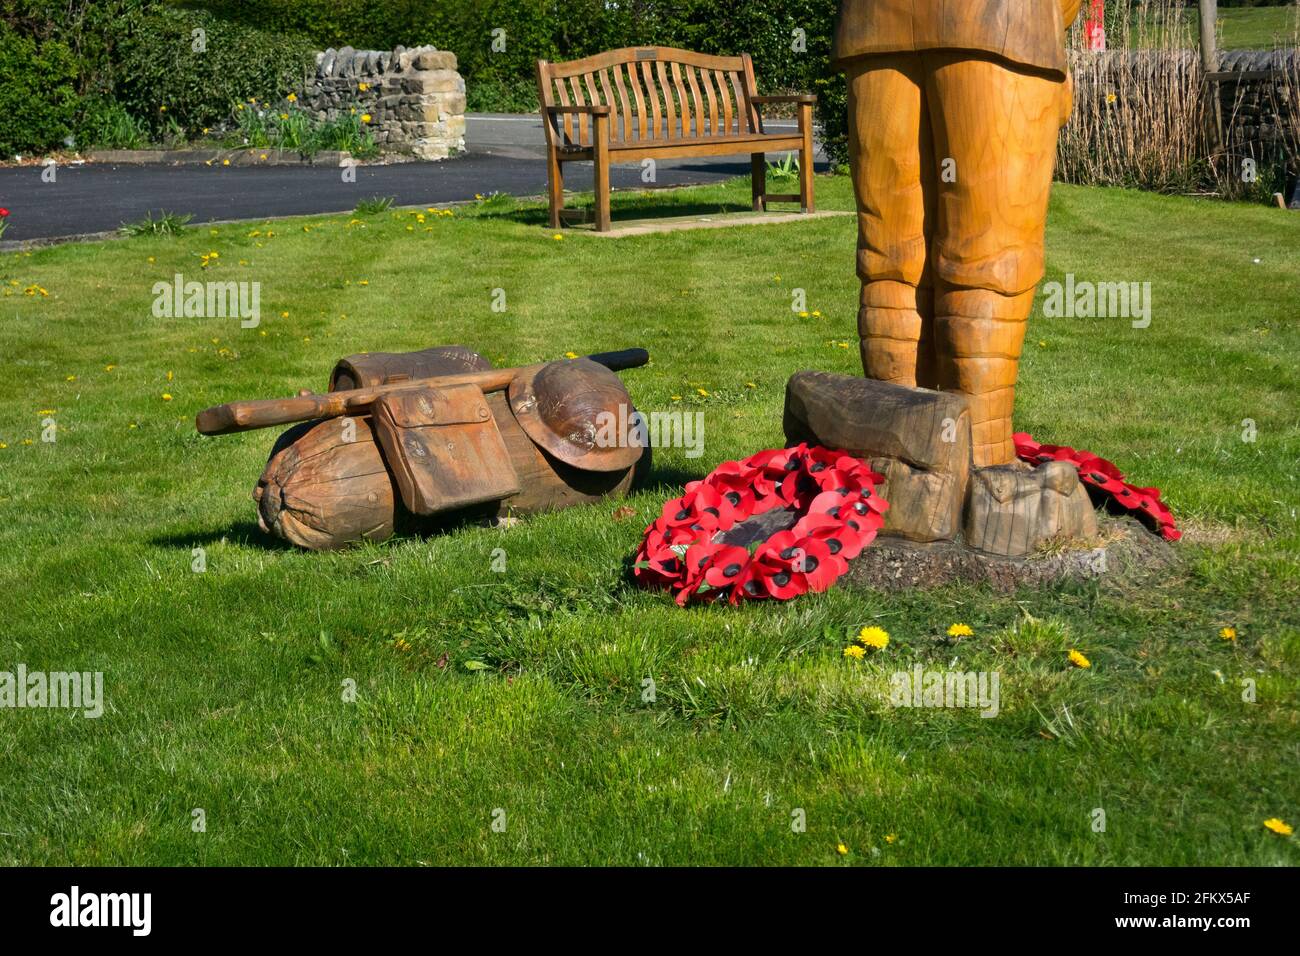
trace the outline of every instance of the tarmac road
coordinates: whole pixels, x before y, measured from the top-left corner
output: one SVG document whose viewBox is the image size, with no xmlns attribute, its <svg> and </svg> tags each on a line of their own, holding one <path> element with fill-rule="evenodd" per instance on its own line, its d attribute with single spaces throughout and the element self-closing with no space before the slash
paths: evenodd
<svg viewBox="0 0 1300 956">
<path fill-rule="evenodd" d="M 30 166 L 0 169 L 0 205 L 12 212 L 5 241 L 64 237 L 106 232 L 160 211 L 193 214 L 195 223 L 350 211 L 363 197 L 392 196 L 398 205 L 432 204 L 471 200 L 476 195 L 499 191 L 519 196 L 544 194 L 546 179 L 541 121 L 537 115 L 470 114 L 467 118 L 466 153 L 442 162 L 411 162 L 357 167 L 355 183 L 344 183 L 341 169 L 319 166 L 244 166 L 87 164 L 57 168 L 55 183 L 41 182 L 41 168 Z M 654 184 L 642 183 L 640 165 L 614 166 L 610 172 L 614 188 L 651 188 L 718 181 L 749 172 L 748 156 L 659 161 Z M 591 188 L 591 163 L 566 164 L 565 187 L 579 191 Z M 768 122 L 768 128 L 793 127 L 793 121 Z"/>
</svg>

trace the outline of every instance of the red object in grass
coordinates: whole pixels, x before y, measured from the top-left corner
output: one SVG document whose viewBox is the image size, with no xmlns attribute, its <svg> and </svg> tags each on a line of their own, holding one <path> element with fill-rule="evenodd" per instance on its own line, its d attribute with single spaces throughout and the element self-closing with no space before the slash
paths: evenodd
<svg viewBox="0 0 1300 956">
<path fill-rule="evenodd" d="M 1122 474 L 1114 464 L 1086 450 L 1077 450 L 1067 446 L 1037 443 L 1028 433 L 1016 433 L 1013 437 L 1018 458 L 1033 464 L 1054 460 L 1066 461 L 1075 466 L 1083 482 L 1099 490 L 1120 506 L 1147 518 L 1161 536 L 1170 541 L 1181 539 L 1182 533 L 1176 527 L 1172 512 L 1161 500 L 1161 491 L 1154 487 L 1140 487 L 1125 481 Z"/>
<path fill-rule="evenodd" d="M 788 600 L 808 591 L 823 592 L 848 569 L 846 564 L 874 540 L 889 505 L 875 491 L 875 483 L 884 480 L 862 461 L 839 451 L 803 444 L 760 452 L 744 460 L 723 463 L 702 480 L 688 484 L 684 495 L 665 504 L 660 518 L 647 527 L 635 560 L 634 577 L 640 585 L 669 589 L 680 606 L 691 600 L 729 600 L 733 605 L 745 600 L 765 599 Z M 754 550 L 712 540 L 753 516 L 788 507 L 799 516 L 793 527 L 773 535 Z"/>
<path fill-rule="evenodd" d="M 0 206 L 0 218 L 7 218 L 10 214 L 9 209 Z"/>
</svg>

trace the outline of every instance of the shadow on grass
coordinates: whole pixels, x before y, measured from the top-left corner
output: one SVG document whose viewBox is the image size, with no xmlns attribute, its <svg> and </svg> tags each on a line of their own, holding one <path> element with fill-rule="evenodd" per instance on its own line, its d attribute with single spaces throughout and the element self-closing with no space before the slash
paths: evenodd
<svg viewBox="0 0 1300 956">
<path fill-rule="evenodd" d="M 263 532 L 255 521 L 238 521 L 223 529 L 215 529 L 188 534 L 180 533 L 162 534 L 151 539 L 150 544 L 160 547 L 189 551 L 196 547 L 203 547 L 223 543 L 258 548 L 269 551 L 285 551 L 290 552 L 301 550 L 283 540 Z"/>
<path fill-rule="evenodd" d="M 611 222 L 615 227 L 621 222 L 640 222 L 682 217 L 694 217 L 714 215 L 730 215 L 751 212 L 750 204 L 734 202 L 665 201 L 659 197 L 632 197 L 619 201 L 616 194 L 616 200 L 611 205 Z M 473 218 L 517 223 L 523 225 L 546 227 L 549 221 L 549 211 L 543 206 L 477 210 L 472 213 Z M 594 216 L 590 201 L 574 205 L 566 205 L 566 210 L 582 210 L 590 217 Z M 577 224 L 590 225 L 589 220 Z"/>
<path fill-rule="evenodd" d="M 242 520 L 225 527 L 187 533 L 168 533 L 155 536 L 149 542 L 155 546 L 186 551 L 223 543 L 275 552 L 302 553 L 306 550 L 272 534 L 263 531 L 256 521 Z M 419 517 L 399 508 L 391 540 L 415 538 L 427 540 L 455 533 L 467 528 L 480 527 L 492 517 L 495 505 L 460 510 L 450 515 L 434 517 Z M 674 465 L 664 466 L 653 463 L 647 473 L 636 481 L 635 491 L 649 493 L 666 501 L 679 496 L 687 483 L 703 478 L 708 469 L 690 471 Z"/>
</svg>

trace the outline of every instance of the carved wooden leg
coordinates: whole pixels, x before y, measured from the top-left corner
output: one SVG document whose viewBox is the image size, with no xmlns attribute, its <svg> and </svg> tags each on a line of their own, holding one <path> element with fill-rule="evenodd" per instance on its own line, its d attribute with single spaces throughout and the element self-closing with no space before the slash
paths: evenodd
<svg viewBox="0 0 1300 956">
<path fill-rule="evenodd" d="M 559 229 L 561 225 L 561 211 L 563 207 L 563 180 L 562 165 L 555 150 L 548 147 L 547 154 L 548 177 L 549 223 L 552 229 Z"/>
<path fill-rule="evenodd" d="M 936 290 L 936 347 L 940 388 L 966 393 L 971 399 L 974 464 L 984 467 L 1014 460 L 1011 417 L 1021 348 L 1035 288 L 1044 271 L 1043 236 L 1065 86 L 1062 80 L 1038 73 L 1023 72 L 994 59 L 944 52 L 923 54 L 927 64 L 926 91 L 934 133 L 935 156 L 944 175 L 939 175 L 938 226 L 931 251 Z"/>
<path fill-rule="evenodd" d="M 863 366 L 867 377 L 901 384 L 933 387 L 936 383 L 933 354 L 932 299 L 927 261 L 928 232 L 933 228 L 935 206 L 933 142 L 922 96 L 922 58 L 914 53 L 864 58 L 849 70 L 850 149 L 859 224 L 857 271 L 863 283 L 858 323 Z"/>
<path fill-rule="evenodd" d="M 765 153 L 751 153 L 751 176 L 752 210 L 756 212 L 765 211 L 766 207 L 765 197 L 766 185 L 766 166 Z"/>
</svg>

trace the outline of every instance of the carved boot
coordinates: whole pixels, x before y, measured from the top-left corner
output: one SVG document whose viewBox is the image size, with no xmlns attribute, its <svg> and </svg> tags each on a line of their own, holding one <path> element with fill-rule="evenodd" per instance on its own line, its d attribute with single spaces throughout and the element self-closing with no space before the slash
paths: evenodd
<svg viewBox="0 0 1300 956">
<path fill-rule="evenodd" d="M 928 286 L 918 287 L 899 281 L 872 281 L 863 283 L 858 318 L 861 355 L 865 374 L 868 378 L 900 385 L 934 388 L 937 383 L 932 314 L 933 308 L 933 289 Z"/>
<path fill-rule="evenodd" d="M 971 414 L 974 464 L 977 468 L 1004 464 L 1015 460 L 1012 420 L 1018 365 L 1034 290 L 1008 297 L 988 290 L 946 288 L 936 298 L 935 339 L 939 388 L 962 393 L 968 397 Z"/>
</svg>

